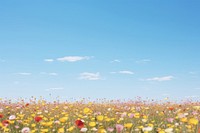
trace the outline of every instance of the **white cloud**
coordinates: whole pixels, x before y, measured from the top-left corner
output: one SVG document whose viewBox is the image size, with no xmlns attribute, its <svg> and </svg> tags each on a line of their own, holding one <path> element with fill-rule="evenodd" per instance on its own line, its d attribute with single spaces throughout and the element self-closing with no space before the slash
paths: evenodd
<svg viewBox="0 0 200 133">
<path fill-rule="evenodd" d="M 55 60 L 53 59 L 44 59 L 45 62 L 53 62 Z"/>
<path fill-rule="evenodd" d="M 125 70 L 126 71 L 119 71 L 120 74 L 134 74 L 134 72 Z"/>
<path fill-rule="evenodd" d="M 45 72 L 40 72 L 41 75 L 47 75 L 54 76 L 58 76 L 58 73 L 53 72 L 49 73 Z"/>
<path fill-rule="evenodd" d="M 47 75 L 53 76 L 57 76 L 59 74 L 57 73 L 50 73 Z"/>
<path fill-rule="evenodd" d="M 199 98 L 200 96 L 196 95 L 193 95 L 189 96 L 185 96 L 185 98 Z"/>
<path fill-rule="evenodd" d="M 126 70 L 122 70 L 124 71 L 112 72 L 109 73 L 113 74 L 130 74 L 130 75 L 134 74 L 134 72 Z"/>
<path fill-rule="evenodd" d="M 173 79 L 175 77 L 171 76 L 166 76 L 162 77 L 156 77 L 145 79 L 148 81 L 168 81 Z"/>
<path fill-rule="evenodd" d="M 100 74 L 99 72 L 95 73 L 84 72 L 82 73 L 81 73 L 79 78 L 85 80 L 100 80 L 101 79 Z"/>
<path fill-rule="evenodd" d="M 150 59 L 144 59 L 136 61 L 136 63 L 141 64 L 145 64 L 151 61 Z"/>
<path fill-rule="evenodd" d="M 112 63 L 120 63 L 121 61 L 117 59 L 116 59 L 112 61 L 110 62 Z"/>
<path fill-rule="evenodd" d="M 70 62 L 74 62 L 84 60 L 88 60 L 92 57 L 84 56 L 64 56 L 66 57 L 58 58 L 57 57 L 57 61 L 63 62 L 67 62 L 65 61 Z"/>
<path fill-rule="evenodd" d="M 21 73 L 17 73 L 18 75 L 22 75 L 27 76 L 31 75 L 33 73 L 22 72 Z"/>
<path fill-rule="evenodd" d="M 57 88 L 50 88 L 45 90 L 48 91 L 54 91 L 59 90 L 63 90 L 65 88 L 59 87 Z"/>
</svg>

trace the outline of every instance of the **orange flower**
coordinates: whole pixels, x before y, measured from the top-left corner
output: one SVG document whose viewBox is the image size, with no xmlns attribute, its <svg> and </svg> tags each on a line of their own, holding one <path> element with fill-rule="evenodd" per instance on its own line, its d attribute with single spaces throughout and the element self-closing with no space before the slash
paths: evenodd
<svg viewBox="0 0 200 133">
<path fill-rule="evenodd" d="M 3 126 L 8 126 L 9 125 L 9 121 L 7 120 L 3 120 L 2 123 Z"/>
</svg>

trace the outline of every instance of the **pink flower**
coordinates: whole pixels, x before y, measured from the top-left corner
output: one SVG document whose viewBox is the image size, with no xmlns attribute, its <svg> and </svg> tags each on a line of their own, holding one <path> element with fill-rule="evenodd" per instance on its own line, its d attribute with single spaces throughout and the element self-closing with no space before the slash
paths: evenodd
<svg viewBox="0 0 200 133">
<path fill-rule="evenodd" d="M 175 120 L 172 118 L 167 118 L 167 121 L 171 123 Z"/>
<path fill-rule="evenodd" d="M 20 127 L 16 125 L 15 128 L 18 129 Z"/>
<path fill-rule="evenodd" d="M 117 124 L 116 123 L 116 127 L 117 133 L 123 132 L 122 131 L 124 127 L 123 125 Z"/>
<path fill-rule="evenodd" d="M 199 114 L 195 111 L 193 111 L 192 113 L 193 115 L 197 115 Z"/>
<path fill-rule="evenodd" d="M 129 116 L 129 118 L 133 118 L 134 116 L 135 115 L 131 113 Z"/>
<path fill-rule="evenodd" d="M 126 117 L 127 113 L 122 113 L 121 115 L 121 119 L 122 118 Z"/>
<path fill-rule="evenodd" d="M 23 133 L 30 133 L 31 132 L 29 127 L 25 127 L 20 131 Z"/>
<path fill-rule="evenodd" d="M 114 128 L 109 127 L 106 129 L 110 132 L 113 132 L 114 130 Z"/>
</svg>

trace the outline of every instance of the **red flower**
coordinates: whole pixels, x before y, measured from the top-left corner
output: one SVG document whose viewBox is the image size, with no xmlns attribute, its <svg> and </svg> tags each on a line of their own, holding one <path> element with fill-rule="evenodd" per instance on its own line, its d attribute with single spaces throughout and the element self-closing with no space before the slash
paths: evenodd
<svg viewBox="0 0 200 133">
<path fill-rule="evenodd" d="M 0 114 L 0 118 L 3 118 L 3 114 Z"/>
<path fill-rule="evenodd" d="M 82 128 L 84 127 L 84 123 L 80 120 L 76 120 L 75 123 L 77 127 L 81 129 Z"/>
<path fill-rule="evenodd" d="M 29 103 L 27 103 L 26 102 L 25 107 L 29 106 Z"/>
<path fill-rule="evenodd" d="M 7 120 L 3 120 L 2 123 L 3 126 L 8 126 L 9 125 L 9 121 Z"/>
<path fill-rule="evenodd" d="M 169 107 L 170 112 L 171 111 L 175 109 L 173 107 Z"/>
<path fill-rule="evenodd" d="M 33 119 L 37 122 L 40 122 L 42 119 L 42 117 L 38 116 L 37 116 Z"/>
</svg>

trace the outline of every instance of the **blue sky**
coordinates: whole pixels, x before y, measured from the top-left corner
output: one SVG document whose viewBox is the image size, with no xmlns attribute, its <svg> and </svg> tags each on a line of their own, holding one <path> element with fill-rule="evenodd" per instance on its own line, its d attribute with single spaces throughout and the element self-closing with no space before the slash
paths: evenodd
<svg viewBox="0 0 200 133">
<path fill-rule="evenodd" d="M 85 0 L 73 1 L 69 0 L 53 1 L 27 1 L 23 0 L 17 1 L 0 1 L 0 88 L 1 92 L 0 97 L 21 97 L 42 96 L 45 98 L 56 97 L 58 96 L 63 99 L 86 97 L 96 98 L 119 99 L 125 99 L 134 98 L 137 96 L 161 99 L 168 97 L 175 99 L 194 98 L 199 99 L 200 93 L 200 26 L 200 18 L 198 17 L 200 12 L 200 1 L 177 0 L 161 1 L 156 0 L 152 1 L 135 1 L 129 0 L 123 1 L 115 0 L 103 1 Z"/>
</svg>

